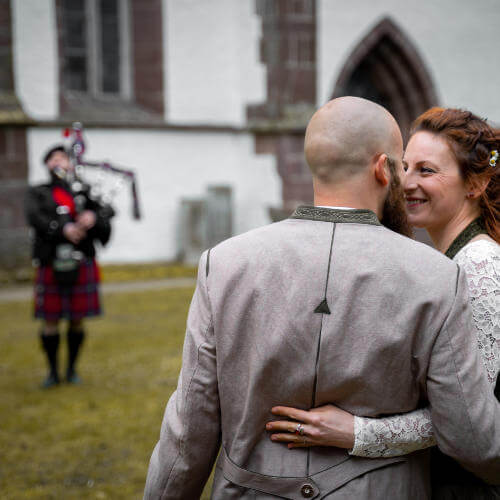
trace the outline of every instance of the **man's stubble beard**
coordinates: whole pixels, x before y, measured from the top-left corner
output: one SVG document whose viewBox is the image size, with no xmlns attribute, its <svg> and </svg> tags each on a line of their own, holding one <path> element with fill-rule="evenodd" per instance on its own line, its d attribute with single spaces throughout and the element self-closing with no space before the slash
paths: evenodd
<svg viewBox="0 0 500 500">
<path fill-rule="evenodd" d="M 388 195 L 384 203 L 382 220 L 381 221 L 384 226 L 394 231 L 410 238 L 413 238 L 413 231 L 408 221 L 406 210 L 406 205 L 403 187 L 397 174 L 395 161 L 388 159 L 388 163 L 391 175 L 391 178 Z"/>
</svg>

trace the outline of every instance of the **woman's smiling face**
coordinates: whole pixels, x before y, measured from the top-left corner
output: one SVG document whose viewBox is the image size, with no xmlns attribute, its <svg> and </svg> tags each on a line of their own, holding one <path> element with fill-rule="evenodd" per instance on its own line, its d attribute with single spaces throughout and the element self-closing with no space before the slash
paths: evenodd
<svg viewBox="0 0 500 500">
<path fill-rule="evenodd" d="M 425 131 L 416 132 L 410 139 L 404 155 L 403 166 L 406 173 L 403 178 L 403 182 L 409 223 L 413 226 L 425 228 L 443 228 L 458 214 L 463 210 L 467 202 L 467 192 L 466 185 L 461 175 L 458 164 L 446 140 L 441 136 Z"/>
</svg>

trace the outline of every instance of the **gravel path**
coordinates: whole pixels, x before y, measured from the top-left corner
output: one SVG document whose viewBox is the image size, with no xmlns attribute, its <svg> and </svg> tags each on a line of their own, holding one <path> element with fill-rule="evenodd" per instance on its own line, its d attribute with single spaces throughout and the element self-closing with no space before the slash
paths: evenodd
<svg viewBox="0 0 500 500">
<path fill-rule="evenodd" d="M 139 281 L 135 281 L 111 283 L 105 283 L 101 284 L 101 293 L 105 294 L 112 293 L 125 293 L 139 291 L 162 289 L 190 287 L 195 286 L 197 280 L 193 278 L 168 278 L 170 279 Z M 4 303 L 27 300 L 31 299 L 33 294 L 33 290 L 32 286 L 18 286 L 14 287 L 4 287 L 0 288 L 0 303 Z"/>
</svg>

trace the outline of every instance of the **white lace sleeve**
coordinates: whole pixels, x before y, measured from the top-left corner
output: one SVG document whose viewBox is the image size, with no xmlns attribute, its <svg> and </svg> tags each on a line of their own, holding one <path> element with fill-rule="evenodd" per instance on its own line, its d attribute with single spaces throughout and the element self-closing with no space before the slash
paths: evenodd
<svg viewBox="0 0 500 500">
<path fill-rule="evenodd" d="M 474 322 L 476 329 L 478 347 L 490 382 L 494 385 L 500 370 L 500 245 L 487 240 L 476 240 L 463 248 L 453 259 L 466 272 Z M 355 444 L 350 454 L 367 457 L 388 457 L 402 455 L 431 446 L 435 445 L 429 409 L 422 409 L 406 414 L 377 419 L 356 417 L 354 422 Z"/>
<path fill-rule="evenodd" d="M 402 415 L 398 415 L 382 418 L 373 418 L 355 417 L 354 423 L 355 443 L 353 448 L 349 453 L 356 456 L 373 457 L 390 457 L 403 455 L 432 446 L 436 444 L 434 437 L 431 418 L 429 409 L 424 408 Z"/>
<path fill-rule="evenodd" d="M 465 246 L 454 258 L 457 263 L 465 272 L 467 277 L 474 322 L 476 329 L 478 347 L 490 382 L 495 384 L 500 368 L 500 245 L 487 240 L 478 240 Z"/>
</svg>

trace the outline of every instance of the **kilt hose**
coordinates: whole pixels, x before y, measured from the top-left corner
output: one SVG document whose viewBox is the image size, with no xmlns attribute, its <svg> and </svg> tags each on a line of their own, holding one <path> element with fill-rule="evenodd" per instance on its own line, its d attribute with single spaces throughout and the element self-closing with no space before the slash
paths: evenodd
<svg viewBox="0 0 500 500">
<path fill-rule="evenodd" d="M 73 286 L 67 287 L 58 285 L 55 279 L 52 266 L 41 266 L 37 268 L 35 279 L 35 304 L 35 318 L 41 318 L 51 322 L 60 319 L 77 320 L 87 317 L 101 315 L 101 309 L 99 295 L 100 271 L 94 258 L 85 258 L 80 264 L 77 280 Z"/>
</svg>

